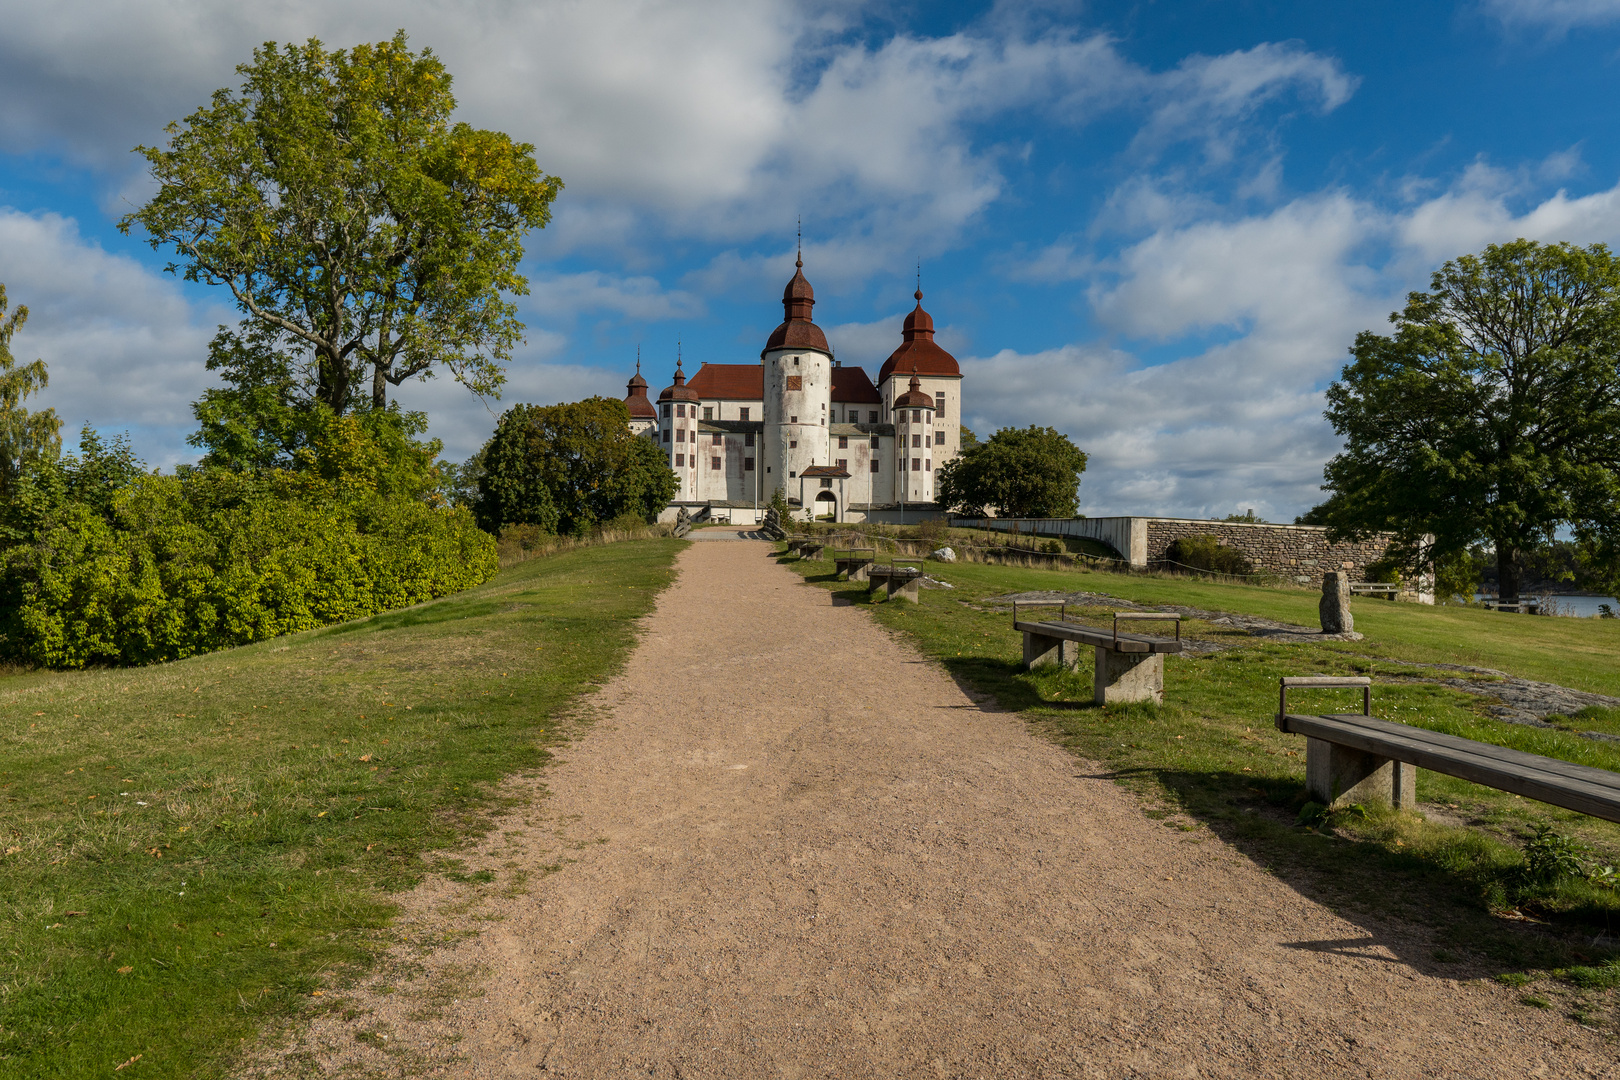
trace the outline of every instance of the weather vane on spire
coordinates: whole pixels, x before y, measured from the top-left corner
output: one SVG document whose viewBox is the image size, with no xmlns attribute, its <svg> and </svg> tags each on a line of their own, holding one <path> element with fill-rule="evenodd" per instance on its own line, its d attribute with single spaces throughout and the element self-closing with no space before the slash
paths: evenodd
<svg viewBox="0 0 1620 1080">
<path fill-rule="evenodd" d="M 798 216 L 797 239 L 796 267 L 802 268 L 802 214 Z"/>
</svg>

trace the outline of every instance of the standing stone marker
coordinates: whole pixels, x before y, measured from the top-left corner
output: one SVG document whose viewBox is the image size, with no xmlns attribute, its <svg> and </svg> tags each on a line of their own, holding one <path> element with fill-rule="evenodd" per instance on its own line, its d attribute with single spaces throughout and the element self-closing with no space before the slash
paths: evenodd
<svg viewBox="0 0 1620 1080">
<path fill-rule="evenodd" d="M 1322 596 L 1318 606 L 1322 632 L 1326 634 L 1347 634 L 1353 632 L 1353 618 L 1350 607 L 1349 575 L 1342 571 L 1329 571 L 1323 575 Z"/>
</svg>

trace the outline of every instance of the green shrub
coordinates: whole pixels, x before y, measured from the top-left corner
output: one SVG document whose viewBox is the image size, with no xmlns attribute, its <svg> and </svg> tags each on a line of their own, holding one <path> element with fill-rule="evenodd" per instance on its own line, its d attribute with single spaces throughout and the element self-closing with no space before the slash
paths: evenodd
<svg viewBox="0 0 1620 1080">
<path fill-rule="evenodd" d="M 325 484 L 292 474 L 246 475 L 217 470 L 193 470 L 174 477 L 141 473 L 101 503 L 73 497 L 74 476 L 31 477 L 31 510 L 13 531 L 17 540 L 0 555 L 0 652 L 7 660 L 63 668 L 150 663 L 176 659 L 408 606 L 477 585 L 496 572 L 495 544 L 464 509 L 436 508 L 419 499 L 360 494 L 342 500 Z"/>
<path fill-rule="evenodd" d="M 1234 575 L 1248 575 L 1254 572 L 1253 564 L 1239 551 L 1223 544 L 1214 535 L 1199 535 L 1180 538 L 1171 543 L 1165 552 L 1164 559 L 1168 562 L 1207 572 Z"/>
</svg>

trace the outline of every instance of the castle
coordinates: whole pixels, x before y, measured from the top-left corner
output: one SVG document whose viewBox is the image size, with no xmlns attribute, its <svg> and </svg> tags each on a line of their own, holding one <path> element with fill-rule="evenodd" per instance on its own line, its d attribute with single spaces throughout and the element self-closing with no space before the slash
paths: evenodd
<svg viewBox="0 0 1620 1080">
<path fill-rule="evenodd" d="M 680 508 L 710 507 L 715 518 L 753 524 L 778 487 L 798 513 L 844 522 L 917 520 L 942 514 L 934 499 L 934 473 L 959 453 L 963 379 L 957 361 L 934 341 L 933 320 L 922 307 L 919 286 L 916 308 L 905 317 L 899 346 L 882 365 L 875 385 L 863 368 L 841 366 L 811 315 L 815 300 L 800 257 L 783 295 L 784 320 L 767 339 L 758 364 L 703 364 L 689 382 L 678 361 L 673 382 L 651 402 L 638 365 L 625 397 L 632 431 L 657 443 L 680 482 L 665 517 L 672 519 Z"/>
</svg>

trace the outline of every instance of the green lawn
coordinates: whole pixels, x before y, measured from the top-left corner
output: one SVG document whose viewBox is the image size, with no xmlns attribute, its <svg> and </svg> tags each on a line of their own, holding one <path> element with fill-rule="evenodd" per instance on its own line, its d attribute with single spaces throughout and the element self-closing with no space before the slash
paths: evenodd
<svg viewBox="0 0 1620 1080">
<path fill-rule="evenodd" d="M 1590 942 L 1620 920 L 1620 894 L 1579 878 L 1539 881 L 1528 878 L 1521 846 L 1533 827 L 1543 823 L 1590 846 L 1597 861 L 1620 865 L 1620 827 L 1426 771 L 1418 777 L 1423 816 L 1367 807 L 1302 827 L 1304 740 L 1274 730 L 1278 677 L 1292 673 L 1372 674 L 1379 716 L 1620 771 L 1620 745 L 1587 740 L 1569 732 L 1505 724 L 1485 715 L 1481 698 L 1451 688 L 1394 679 L 1435 674 L 1409 666 L 1414 662 L 1465 663 L 1620 696 L 1620 622 L 1526 617 L 1374 600 L 1355 600 L 1356 625 L 1365 641 L 1298 645 L 1265 642 L 1224 626 L 1191 620 L 1183 634 L 1229 645 L 1222 653 L 1167 657 L 1165 705 L 1093 706 L 1089 649 L 1076 671 L 1020 671 L 1021 643 L 1007 612 L 986 610 L 979 601 L 1006 593 L 1039 590 L 1100 593 L 1137 601 L 1257 615 L 1315 626 L 1317 596 L 1303 591 L 1096 572 L 1055 572 L 971 564 L 931 565 L 929 570 L 956 588 L 922 591 L 922 603 L 878 602 L 867 608 L 880 623 L 908 634 L 956 677 L 1020 711 L 1035 729 L 1111 772 L 1145 797 L 1150 813 L 1181 829 L 1200 821 L 1302 890 L 1336 907 L 1381 918 L 1396 915 L 1433 924 L 1445 946 L 1416 961 L 1442 968 L 1461 957 L 1507 969 L 1527 967 L 1565 971 L 1560 987 L 1572 1015 L 1591 1016 L 1599 989 L 1620 979 L 1610 950 Z M 834 582 L 829 561 L 787 559 L 812 582 L 868 605 L 865 586 Z M 1325 710 L 1360 706 L 1358 700 L 1317 692 L 1315 707 Z M 1104 625 L 1112 609 L 1101 605 L 1082 612 Z M 1573 727 L 1600 728 L 1614 717 L 1595 716 Z"/>
<path fill-rule="evenodd" d="M 451 849 L 486 825 L 503 777 L 543 767 L 571 701 L 620 665 L 634 641 L 633 622 L 671 580 L 679 541 L 653 540 L 592 548 L 523 563 L 470 592 L 408 610 L 154 668 L 17 675 L 0 682 L 0 779 L 4 854 L 0 866 L 0 1077 L 65 1077 L 118 1076 L 220 1076 L 262 1026 L 320 1006 L 322 986 L 369 963 L 375 933 L 395 911 L 390 894 L 413 884 L 433 861 L 441 872 L 458 873 Z"/>
</svg>

